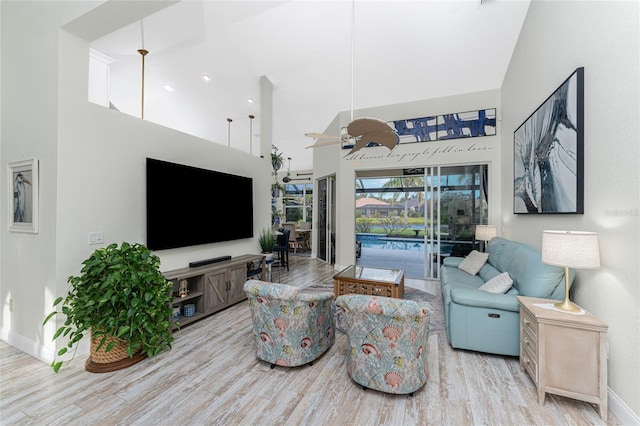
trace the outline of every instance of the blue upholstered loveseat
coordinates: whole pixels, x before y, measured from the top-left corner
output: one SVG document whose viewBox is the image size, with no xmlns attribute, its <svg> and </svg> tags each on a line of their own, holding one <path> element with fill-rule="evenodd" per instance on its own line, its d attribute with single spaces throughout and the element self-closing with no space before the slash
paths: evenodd
<svg viewBox="0 0 640 426">
<path fill-rule="evenodd" d="M 519 304 L 515 296 L 519 295 L 560 300 L 564 299 L 564 268 L 544 264 L 541 260 L 541 253 L 533 248 L 524 244 L 497 237 L 489 241 L 487 250 L 489 254 L 488 260 L 476 275 L 472 275 L 458 268 L 463 258 L 450 257 L 445 259 L 440 269 L 441 286 L 445 315 L 447 337 L 452 347 L 491 353 L 515 356 L 519 356 Z M 477 289 L 483 284 L 503 272 L 507 272 L 513 281 L 512 287 L 504 293 L 493 293 Z M 569 280 L 571 285 L 576 272 L 570 269 Z"/>
</svg>

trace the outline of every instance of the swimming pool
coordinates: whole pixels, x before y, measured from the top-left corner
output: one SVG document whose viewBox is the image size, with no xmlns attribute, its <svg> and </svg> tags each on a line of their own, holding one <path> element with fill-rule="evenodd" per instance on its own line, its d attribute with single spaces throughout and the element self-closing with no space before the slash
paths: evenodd
<svg viewBox="0 0 640 426">
<path fill-rule="evenodd" d="M 362 241 L 362 248 L 374 248 L 378 249 L 401 250 L 411 250 L 424 251 L 424 241 L 408 241 L 397 239 L 392 240 L 382 239 L 367 239 Z"/>
<path fill-rule="evenodd" d="M 369 248 L 376 249 L 396 250 L 413 251 L 419 251 L 424 252 L 424 240 L 422 239 L 394 238 L 383 236 L 362 235 L 358 234 L 356 240 L 361 242 L 363 249 Z M 453 245 L 446 243 L 441 243 L 441 253 L 451 253 Z M 437 250 L 438 245 L 434 243 L 434 251 Z"/>
</svg>

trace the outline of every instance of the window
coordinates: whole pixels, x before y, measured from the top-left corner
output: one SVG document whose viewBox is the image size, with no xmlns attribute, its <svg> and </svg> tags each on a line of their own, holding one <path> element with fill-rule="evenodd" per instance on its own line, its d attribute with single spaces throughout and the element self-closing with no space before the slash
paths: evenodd
<svg viewBox="0 0 640 426">
<path fill-rule="evenodd" d="M 312 207 L 313 183 L 304 183 L 302 184 L 286 184 L 283 200 L 285 212 L 285 222 L 312 222 Z"/>
</svg>

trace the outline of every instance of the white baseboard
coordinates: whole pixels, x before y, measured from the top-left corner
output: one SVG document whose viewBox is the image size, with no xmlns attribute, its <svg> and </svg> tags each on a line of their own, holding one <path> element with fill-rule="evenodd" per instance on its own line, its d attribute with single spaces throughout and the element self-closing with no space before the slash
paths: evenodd
<svg viewBox="0 0 640 426">
<path fill-rule="evenodd" d="M 47 364 L 51 364 L 55 355 L 55 348 L 51 347 L 46 347 L 39 343 L 14 332 L 3 327 L 0 330 L 0 339 L 23 352 L 40 360 Z M 76 355 L 81 356 L 89 353 L 90 346 L 90 342 L 87 337 L 80 342 Z M 66 361 L 72 357 L 74 351 L 71 351 L 60 358 Z"/>
<path fill-rule="evenodd" d="M 51 363 L 54 356 L 54 348 L 48 348 L 34 341 L 3 327 L 0 330 L 0 339 L 22 351 L 46 363 Z"/>
<path fill-rule="evenodd" d="M 622 425 L 627 426 L 640 426 L 640 416 L 636 413 L 614 392 L 609 388 L 607 389 L 608 399 L 608 407 L 611 412 L 619 419 Z"/>
</svg>

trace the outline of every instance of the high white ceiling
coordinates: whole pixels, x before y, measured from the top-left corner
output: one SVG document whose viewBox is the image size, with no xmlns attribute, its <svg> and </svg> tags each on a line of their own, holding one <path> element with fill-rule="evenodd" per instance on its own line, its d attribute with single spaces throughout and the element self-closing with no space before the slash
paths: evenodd
<svg viewBox="0 0 640 426">
<path fill-rule="evenodd" d="M 356 0 L 320 1 L 237 1 L 200 0 L 180 2 L 129 26 L 93 42 L 91 47 L 115 60 L 110 67 L 110 100 L 117 108 L 132 115 L 140 116 L 141 56 L 136 51 L 144 46 L 149 52 L 145 59 L 145 119 L 226 145 L 248 152 L 251 139 L 254 154 L 258 153 L 260 125 L 260 76 L 266 76 L 273 84 L 273 142 L 291 161 L 291 170 L 312 168 L 312 150 L 304 148 L 314 142 L 303 133 L 323 132 L 340 111 L 349 111 L 352 103 L 352 69 L 354 78 L 353 101 L 356 118 L 358 109 L 500 88 L 529 5 L 529 0 L 459 1 L 378 1 Z M 160 87 L 168 83 L 176 89 L 170 93 Z M 200 78 L 206 73 L 213 79 L 207 83 Z M 249 96 L 255 100 L 254 104 L 246 103 Z M 249 113 L 256 117 L 250 125 Z M 352 66 L 352 27 L 354 53 Z"/>
</svg>

